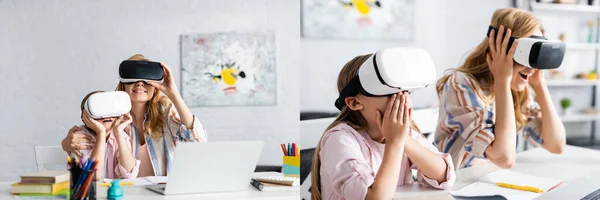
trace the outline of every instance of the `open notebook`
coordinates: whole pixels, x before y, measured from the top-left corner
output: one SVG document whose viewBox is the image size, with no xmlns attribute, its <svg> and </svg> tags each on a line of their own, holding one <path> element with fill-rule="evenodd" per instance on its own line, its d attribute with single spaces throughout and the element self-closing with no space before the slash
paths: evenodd
<svg viewBox="0 0 600 200">
<path fill-rule="evenodd" d="M 515 199 L 523 200 L 526 199 L 533 199 L 541 195 L 543 193 L 539 193 L 497 186 L 497 183 L 507 183 L 513 185 L 534 187 L 544 192 L 547 192 L 563 182 L 560 180 L 535 176 L 507 170 L 500 170 L 488 174 L 480 178 L 479 181 L 469 185 L 457 191 L 451 191 L 451 194 L 457 197 L 475 197 L 498 196 L 502 196 L 508 200 Z"/>
</svg>

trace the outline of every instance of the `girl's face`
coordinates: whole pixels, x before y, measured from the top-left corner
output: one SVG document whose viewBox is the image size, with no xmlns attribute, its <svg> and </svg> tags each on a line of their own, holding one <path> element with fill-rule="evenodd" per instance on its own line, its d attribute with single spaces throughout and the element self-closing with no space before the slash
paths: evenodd
<svg viewBox="0 0 600 200">
<path fill-rule="evenodd" d="M 514 61 L 513 68 L 513 73 L 511 83 L 511 89 L 517 91 L 523 91 L 528 85 L 528 81 L 529 79 L 534 73 L 537 69 L 529 68 L 515 62 Z M 540 29 L 538 29 L 531 35 L 536 36 L 543 36 L 543 35 Z"/>
<path fill-rule="evenodd" d="M 129 94 L 130 97 L 132 102 L 146 102 L 150 100 L 153 96 L 155 92 L 155 88 L 152 86 L 142 81 L 139 81 L 135 83 L 130 83 L 124 84 L 125 92 Z"/>
<path fill-rule="evenodd" d="M 392 97 L 392 95 L 384 96 L 370 97 L 360 94 L 356 96 L 356 98 L 360 103 L 362 107 L 361 112 L 361 113 L 366 120 L 370 122 L 375 122 L 377 121 L 376 114 L 378 112 L 382 114 L 384 114 L 387 107 L 387 105 Z"/>
<path fill-rule="evenodd" d="M 99 122 L 106 128 L 104 129 L 108 131 L 107 132 L 111 129 L 111 126 L 116 119 L 117 118 L 104 118 L 100 119 L 95 120 Z"/>
</svg>

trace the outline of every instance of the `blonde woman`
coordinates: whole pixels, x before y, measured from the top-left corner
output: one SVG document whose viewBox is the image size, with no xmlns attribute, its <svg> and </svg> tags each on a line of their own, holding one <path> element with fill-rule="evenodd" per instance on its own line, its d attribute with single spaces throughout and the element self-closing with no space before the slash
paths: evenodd
<svg viewBox="0 0 600 200">
<path fill-rule="evenodd" d="M 495 28 L 488 38 L 484 39 L 466 59 L 463 65 L 444 76 L 437 83 L 437 90 L 440 100 L 440 110 L 437 127 L 435 133 L 435 143 L 440 151 L 451 154 L 456 168 L 458 169 L 490 161 L 502 168 L 510 168 L 514 166 L 517 140 L 525 140 L 535 146 L 541 146 L 553 153 L 561 153 L 565 145 L 565 129 L 555 109 L 543 76 L 542 71 L 526 67 L 513 62 L 513 56 L 520 37 L 543 36 L 540 20 L 530 13 L 521 9 L 509 8 L 503 8 L 494 12 L 490 25 Z M 508 46 L 508 37 L 517 37 L 510 50 Z M 531 92 L 529 86 L 533 89 L 535 96 Z"/>
<path fill-rule="evenodd" d="M 131 114 L 133 121 L 129 127 L 124 130 L 130 135 L 134 157 L 141 162 L 139 168 L 138 177 L 149 176 L 166 176 L 169 170 L 174 151 L 175 145 L 179 142 L 206 142 L 207 138 L 206 134 L 201 124 L 186 105 L 176 87 L 175 82 L 170 68 L 166 65 L 161 63 L 164 69 L 165 80 L 160 84 L 152 82 L 139 81 L 134 83 L 119 83 L 117 87 L 117 91 L 124 91 L 129 94 L 132 104 Z M 77 154 L 79 150 L 88 148 L 85 144 L 90 142 L 89 138 L 83 135 L 79 134 L 80 129 L 73 127 L 69 132 L 67 136 L 62 143 L 63 149 L 68 153 L 72 152 Z M 143 55 L 137 54 L 127 60 L 148 61 Z"/>
<path fill-rule="evenodd" d="M 449 155 L 440 153 L 419 131 L 412 119 L 412 106 L 408 92 L 400 93 L 383 96 L 369 96 L 359 93 L 353 96 L 346 97 L 340 113 L 335 120 L 326 130 L 319 142 L 315 151 L 312 169 L 312 189 L 311 194 L 313 200 L 328 199 L 392 199 L 398 186 L 413 183 L 411 169 L 418 169 L 417 178 L 419 182 L 440 189 L 450 188 L 454 184 L 455 176 L 452 160 Z M 341 70 L 338 78 L 337 87 L 340 92 L 351 82 L 360 67 L 371 55 L 361 55 L 348 62 Z"/>
</svg>

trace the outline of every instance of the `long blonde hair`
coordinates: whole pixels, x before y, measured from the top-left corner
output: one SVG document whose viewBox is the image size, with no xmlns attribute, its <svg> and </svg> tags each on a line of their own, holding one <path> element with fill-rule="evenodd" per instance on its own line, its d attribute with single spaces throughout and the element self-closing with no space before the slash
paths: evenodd
<svg viewBox="0 0 600 200">
<path fill-rule="evenodd" d="M 367 130 L 367 123 L 365 119 L 359 111 L 352 110 L 345 106 L 344 106 L 333 122 L 326 128 L 325 132 L 341 123 L 345 123 L 357 130 Z M 346 63 L 339 73 L 337 82 L 338 92 L 340 92 L 352 79 L 360 67 L 372 54 L 368 54 L 364 55 L 361 55 L 354 58 L 350 61 Z M 311 192 L 311 200 L 321 200 L 320 167 L 321 164 L 320 159 L 320 148 L 322 136 L 316 147 L 312 163 L 311 176 L 312 181 Z M 420 132 L 413 120 L 411 123 L 411 128 Z"/>
<path fill-rule="evenodd" d="M 144 128 L 149 134 L 152 138 L 157 139 L 163 136 L 163 128 L 166 126 L 165 113 L 164 109 L 168 108 L 171 104 L 171 101 L 165 96 L 161 95 L 161 93 L 156 87 L 154 94 L 150 100 L 146 104 L 147 121 L 144 124 Z M 135 54 L 126 60 L 145 61 L 151 61 L 145 58 L 142 54 Z M 125 91 L 125 84 L 119 82 L 116 89 L 118 91 Z M 139 137 L 142 145 L 146 142 L 143 139 L 143 137 Z M 144 117 L 142 116 L 133 116 L 133 113 L 131 113 L 133 117 Z"/>
<path fill-rule="evenodd" d="M 488 39 L 484 38 L 480 43 L 467 57 L 464 63 L 458 68 L 450 69 L 451 72 L 463 72 L 476 81 L 475 85 L 485 91 L 491 91 L 486 97 L 486 101 L 494 98 L 493 86 L 494 82 L 494 78 L 490 70 L 486 61 L 486 57 L 489 47 Z M 525 37 L 529 36 L 537 29 L 542 29 L 540 20 L 531 13 L 522 9 L 512 8 L 503 8 L 495 11 L 492 17 L 491 26 L 498 28 L 502 25 L 507 29 L 512 30 L 512 37 Z M 526 88 L 522 91 L 516 91 L 511 89 L 513 100 L 517 130 L 521 131 L 524 127 L 526 122 L 526 117 L 521 110 L 525 105 L 529 98 L 529 88 Z M 445 84 L 448 81 L 451 74 L 447 74 L 438 80 L 436 87 L 439 99 L 440 98 Z"/>
</svg>

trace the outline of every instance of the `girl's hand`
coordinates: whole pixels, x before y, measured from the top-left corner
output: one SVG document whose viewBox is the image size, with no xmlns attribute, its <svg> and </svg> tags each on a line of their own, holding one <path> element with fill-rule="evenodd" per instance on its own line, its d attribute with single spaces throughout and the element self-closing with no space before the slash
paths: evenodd
<svg viewBox="0 0 600 200">
<path fill-rule="evenodd" d="M 175 80 L 172 74 L 171 70 L 169 66 L 161 62 L 161 66 L 163 67 L 164 73 L 164 79 L 162 83 L 158 84 L 157 82 L 147 81 L 147 83 L 153 86 L 173 100 L 172 96 L 178 92 L 175 82 Z"/>
<path fill-rule="evenodd" d="M 116 119 L 112 127 L 113 127 L 113 134 L 116 134 L 115 137 L 119 136 L 122 130 L 123 132 L 125 128 L 132 123 L 132 118 L 130 114 L 128 113 Z"/>
<path fill-rule="evenodd" d="M 378 112 L 376 113 L 377 119 L 377 124 L 381 132 L 388 142 L 392 143 L 395 142 L 404 142 L 406 138 L 410 131 L 410 127 L 412 114 L 412 110 L 411 105 L 407 103 L 407 99 L 409 98 L 407 93 L 399 93 L 393 95 L 390 99 L 387 106 L 384 115 Z"/>
<path fill-rule="evenodd" d="M 506 32 L 506 36 L 504 33 L 504 26 L 500 26 L 498 36 L 496 39 L 495 35 L 496 31 L 494 30 L 491 31 L 490 36 L 488 40 L 489 44 L 489 51 L 486 55 L 486 61 L 495 81 L 499 81 L 510 82 L 512 78 L 513 70 L 513 56 L 517 45 L 519 41 L 515 39 L 508 53 L 506 53 L 508 49 L 508 42 L 511 35 L 511 31 L 509 28 Z"/>
<path fill-rule="evenodd" d="M 92 118 L 86 110 L 85 109 L 81 112 L 84 112 L 83 119 L 84 124 L 89 128 L 93 130 L 96 134 L 106 134 L 106 129 L 103 124 Z M 101 136 L 100 138 L 102 138 Z"/>
</svg>

